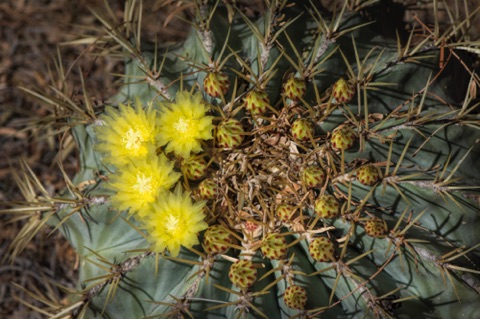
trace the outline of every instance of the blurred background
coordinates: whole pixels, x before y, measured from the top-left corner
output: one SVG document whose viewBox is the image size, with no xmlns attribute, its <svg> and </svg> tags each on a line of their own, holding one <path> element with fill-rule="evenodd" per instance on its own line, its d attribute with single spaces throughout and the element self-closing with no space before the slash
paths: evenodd
<svg viewBox="0 0 480 319">
<path fill-rule="evenodd" d="M 62 143 L 67 146 L 60 150 L 61 141 L 67 141 L 71 138 L 68 133 L 57 133 L 55 126 L 45 125 L 44 119 L 55 115 L 45 104 L 25 92 L 24 88 L 51 95 L 54 88 L 59 88 L 68 93 L 70 99 L 82 106 L 85 93 L 92 104 L 102 104 L 115 94 L 122 80 L 113 75 L 123 73 L 122 59 L 103 54 L 98 45 L 84 44 L 78 39 L 92 39 L 105 34 L 92 11 L 102 12 L 106 11 L 104 2 L 96 0 L 1 0 L 0 5 L 0 210 L 12 207 L 4 203 L 25 200 L 14 179 L 24 160 L 30 167 L 51 197 L 65 188 L 65 182 L 57 163 L 61 162 L 67 175 L 73 177 L 76 171 L 76 151 L 73 143 Z M 26 221 L 20 215 L 2 213 L 0 217 L 0 318 L 46 318 L 41 312 L 42 304 L 30 296 L 27 291 L 35 292 L 58 305 L 69 295 L 57 286 L 73 288 L 76 284 L 78 261 L 76 254 L 58 232 L 50 234 L 51 229 L 44 227 L 20 255 L 13 261 L 8 260 L 8 247 Z M 153 42 L 156 36 L 160 42 L 176 41 L 184 37 L 187 31 L 187 25 L 173 15 L 188 16 L 188 12 L 177 10 L 184 1 L 172 0 L 145 0 L 142 27 L 142 37 Z M 434 24 L 433 1 L 382 1 L 385 19 L 382 23 L 394 23 L 407 31 L 418 25 L 417 19 L 429 26 Z M 438 2 L 439 8 L 437 18 L 442 29 L 448 29 L 451 20 L 444 6 L 462 17 L 480 7 L 480 0 L 447 0 Z M 263 0 L 244 0 L 236 2 L 242 5 L 247 13 L 256 14 L 263 10 Z M 107 0 L 112 14 L 122 20 L 124 1 Z M 478 14 L 470 27 L 471 41 L 480 41 L 480 19 Z M 329 12 L 341 1 L 323 0 L 318 2 L 321 8 Z M 82 76 L 85 81 L 85 92 L 82 86 Z M 477 67 L 480 58 L 477 53 Z M 166 27 L 164 21 L 170 21 Z"/>
</svg>

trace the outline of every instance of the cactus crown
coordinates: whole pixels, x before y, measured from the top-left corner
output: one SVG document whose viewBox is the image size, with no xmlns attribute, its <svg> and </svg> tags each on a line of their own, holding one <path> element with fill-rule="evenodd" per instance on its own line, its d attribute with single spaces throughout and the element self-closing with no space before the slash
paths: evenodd
<svg viewBox="0 0 480 319">
<path fill-rule="evenodd" d="M 258 16 L 229 1 L 192 1 L 184 4 L 193 14 L 191 31 L 184 41 L 167 49 L 142 44 L 135 23 L 120 24 L 98 15 L 125 57 L 127 79 L 119 94 L 111 99 L 112 107 L 74 115 L 72 132 L 80 151 L 80 170 L 62 199 L 70 204 L 57 206 L 45 219 L 65 234 L 82 258 L 78 304 L 71 312 L 83 317 L 256 318 L 305 318 L 414 317 L 422 314 L 437 318 L 474 315 L 480 293 L 479 206 L 476 188 L 480 184 L 478 107 L 469 88 L 479 84 L 479 78 L 468 66 L 468 55 L 462 51 L 438 46 L 451 38 L 423 26 L 427 36 L 418 39 L 415 29 L 404 41 L 379 34 L 369 18 L 376 11 L 375 1 L 346 1 L 332 14 L 307 1 L 267 0 Z M 141 11 L 137 1 L 127 1 L 127 16 L 139 20 Z M 445 49 L 453 56 L 447 61 L 441 60 Z M 93 183 L 81 189 L 74 186 L 89 180 Z M 142 146 L 142 152 L 124 151 Z"/>
</svg>

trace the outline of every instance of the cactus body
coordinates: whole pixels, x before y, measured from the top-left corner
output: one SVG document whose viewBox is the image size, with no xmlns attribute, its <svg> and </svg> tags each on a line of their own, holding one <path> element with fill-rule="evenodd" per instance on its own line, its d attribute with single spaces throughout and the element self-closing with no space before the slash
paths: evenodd
<svg viewBox="0 0 480 319">
<path fill-rule="evenodd" d="M 65 204 L 50 221 L 66 235 L 81 257 L 79 290 L 85 318 L 193 317 L 198 318 L 404 318 L 471 318 L 478 313 L 480 252 L 478 248 L 480 221 L 477 187 L 480 183 L 478 109 L 469 97 L 467 87 L 450 68 L 441 69 L 441 51 L 433 37 L 404 43 L 382 35 L 367 20 L 374 3 L 357 6 L 347 1 L 340 15 L 325 13 L 308 1 L 266 1 L 259 17 L 245 11 L 233 1 L 194 1 L 190 34 L 181 44 L 153 50 L 136 42 L 140 38 L 121 33 L 124 23 L 116 23 L 111 29 L 127 56 L 125 68 L 127 80 L 119 94 L 110 100 L 113 105 L 122 103 L 121 110 L 136 101 L 155 117 L 154 136 L 127 130 L 124 147 L 142 146 L 142 155 L 161 163 L 164 170 L 151 178 L 169 179 L 146 199 L 147 181 L 135 200 L 122 200 L 123 175 L 141 162 L 122 151 L 122 160 L 114 160 L 103 129 L 96 129 L 97 121 L 75 123 L 72 130 L 79 151 L 80 169 L 72 184 L 95 180 L 95 185 L 80 192 L 89 206 L 77 212 Z M 98 117 L 115 129 L 111 107 L 99 112 Z M 209 170 L 205 161 L 195 161 L 197 154 L 207 154 Z M 218 65 L 216 72 L 206 73 L 204 65 Z M 287 77 L 294 69 L 302 78 Z M 351 81 L 337 80 L 348 72 Z M 460 67 L 463 79 L 471 75 Z M 63 197 L 70 198 L 79 192 L 68 192 Z M 99 205 L 92 199 L 107 198 Z M 312 142 L 314 123 L 318 130 Z M 361 89 L 356 93 L 351 82 Z"/>
</svg>

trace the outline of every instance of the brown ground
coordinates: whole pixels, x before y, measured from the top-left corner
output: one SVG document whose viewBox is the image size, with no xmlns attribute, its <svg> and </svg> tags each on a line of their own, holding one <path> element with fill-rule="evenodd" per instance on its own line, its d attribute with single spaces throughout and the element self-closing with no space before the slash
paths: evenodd
<svg viewBox="0 0 480 319">
<path fill-rule="evenodd" d="M 11 167 L 18 172 L 20 159 L 25 159 L 49 193 L 53 195 L 64 188 L 64 181 L 57 164 L 60 136 L 36 129 L 30 129 L 26 122 L 50 114 L 48 109 L 18 89 L 21 86 L 41 92 L 51 92 L 49 86 L 54 82 L 59 84 L 55 71 L 54 61 L 58 60 L 57 49 L 60 43 L 77 39 L 82 34 L 94 35 L 99 32 L 86 30 L 79 26 L 100 26 L 87 7 L 103 11 L 103 1 L 91 0 L 9 0 L 0 2 L 0 209 L 4 208 L 1 201 L 24 200 L 14 183 Z M 44 228 L 13 263 L 0 263 L 0 318 L 42 318 L 43 316 L 29 309 L 22 301 L 42 306 L 22 290 L 11 283 L 14 282 L 30 291 L 39 291 L 59 304 L 66 295 L 52 284 L 47 284 L 47 279 L 67 287 L 74 287 L 77 274 L 77 259 L 75 253 L 60 235 L 47 236 L 50 229 Z M 69 70 L 66 82 L 70 96 L 75 100 L 80 100 L 83 94 L 78 69 L 82 69 L 86 84 L 87 92 L 93 102 L 101 102 L 114 94 L 116 90 L 111 73 L 122 72 L 122 62 L 110 57 L 94 58 L 91 48 L 84 46 L 60 46 L 59 51 L 65 71 Z M 13 216 L 0 214 L 0 262 L 7 252 L 8 245 L 23 225 L 23 221 L 9 222 Z M 160 33 L 159 37 L 173 38 L 183 35 L 177 31 L 162 29 L 158 17 L 149 13 L 165 0 L 149 1 L 150 9 L 144 19 L 147 36 Z M 62 153 L 64 169 L 72 177 L 76 169 L 75 152 L 66 150 Z M 422 8 L 413 8 L 404 15 L 410 19 L 415 11 L 425 22 L 433 16 Z M 122 1 L 109 1 L 117 16 L 122 17 Z M 480 22 L 477 18 L 477 25 L 472 34 L 478 38 Z M 480 5 L 480 0 L 470 1 L 472 9 Z M 258 0 L 243 0 L 252 3 Z M 412 4 L 418 1 L 404 1 Z"/>
</svg>

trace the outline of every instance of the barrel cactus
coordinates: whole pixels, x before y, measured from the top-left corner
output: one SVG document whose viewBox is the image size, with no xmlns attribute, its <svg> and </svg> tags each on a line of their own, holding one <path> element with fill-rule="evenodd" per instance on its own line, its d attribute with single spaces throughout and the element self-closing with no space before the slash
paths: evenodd
<svg viewBox="0 0 480 319">
<path fill-rule="evenodd" d="M 72 303 L 62 311 L 83 318 L 341 318 L 474 318 L 480 298 L 480 207 L 477 189 L 480 184 L 480 122 L 475 93 L 480 78 L 470 69 L 469 54 L 446 43 L 452 38 L 423 24 L 421 37 L 415 29 L 403 39 L 383 32 L 374 23 L 377 6 L 374 1 L 347 1 L 331 14 L 309 1 L 269 0 L 256 12 L 249 11 L 232 1 L 193 1 L 183 3 L 191 13 L 189 35 L 183 42 L 171 45 L 143 43 L 135 23 L 140 17 L 138 2 L 128 2 L 128 24 L 117 23 L 97 13 L 125 60 L 125 82 L 118 95 L 110 99 L 107 106 L 88 107 L 85 113 L 73 108 L 69 124 L 78 148 L 80 168 L 66 192 L 42 215 L 70 241 L 81 258 L 78 290 L 72 296 Z"/>
</svg>

